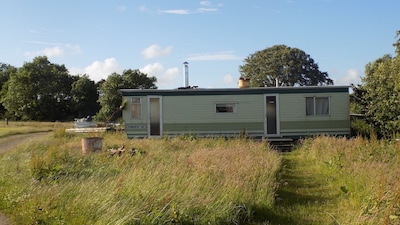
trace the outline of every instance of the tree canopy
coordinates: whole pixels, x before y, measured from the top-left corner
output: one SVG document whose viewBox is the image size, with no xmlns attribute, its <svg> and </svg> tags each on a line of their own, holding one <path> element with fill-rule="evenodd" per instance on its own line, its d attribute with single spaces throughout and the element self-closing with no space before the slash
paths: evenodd
<svg viewBox="0 0 400 225">
<path fill-rule="evenodd" d="M 14 67 L 8 64 L 2 63 L 0 63 L 0 98 L 1 100 L 6 93 L 6 88 L 2 89 L 3 85 L 5 87 L 7 82 L 9 79 L 11 74 L 16 72 L 17 68 Z M 5 116 L 6 116 L 7 111 L 1 103 L 0 105 L 0 117 Z"/>
<path fill-rule="evenodd" d="M 352 100 L 358 104 L 358 113 L 362 113 L 366 116 L 368 123 L 372 126 L 379 136 L 391 137 L 400 131 L 400 59 L 399 54 L 400 40 L 398 40 L 394 45 L 396 48 L 396 56 L 385 55 L 369 63 L 365 67 L 365 76 L 362 80 L 362 84 L 357 86 L 353 85 L 353 89 Z M 397 32 L 397 37 L 399 37 L 400 32 Z"/>
<path fill-rule="evenodd" d="M 68 111 L 67 102 L 70 98 L 70 91 L 73 80 L 64 65 L 54 64 L 48 61 L 47 57 L 37 57 L 31 62 L 27 62 L 20 68 L 16 72 L 11 74 L 9 79 L 5 85 L 6 91 L 1 101 L 3 105 L 10 114 L 18 118 L 29 120 L 55 120 L 68 116 Z"/>
<path fill-rule="evenodd" d="M 100 107 L 98 100 L 99 95 L 98 92 L 98 85 L 94 81 L 90 80 L 87 75 L 83 75 L 76 78 L 72 85 L 71 92 L 72 102 L 71 106 L 73 109 L 73 111 L 77 113 L 77 117 L 93 116 L 99 111 Z"/>
<path fill-rule="evenodd" d="M 155 85 L 156 77 L 149 77 L 138 70 L 129 69 L 124 71 L 122 75 L 115 73 L 111 74 L 106 80 L 102 80 L 97 83 L 89 79 L 88 75 L 70 75 L 65 66 L 50 62 L 46 56 L 40 56 L 33 59 L 32 62 L 25 62 L 22 67 L 18 68 L 0 62 L 0 116 L 20 120 L 51 121 L 59 120 L 64 121 L 72 120 L 73 118 L 91 116 L 96 115 L 97 119 L 105 121 L 111 118 L 115 119 L 121 116 L 121 113 L 115 113 L 121 104 L 122 97 L 118 90 L 122 88 L 157 88 Z"/>
<path fill-rule="evenodd" d="M 122 95 L 119 91 L 119 89 L 155 89 L 157 88 L 155 84 L 157 78 L 153 77 L 149 77 L 145 74 L 137 70 L 128 69 L 128 70 L 123 71 L 122 75 L 115 73 L 109 75 L 107 79 L 100 85 L 100 92 L 99 101 L 101 108 L 99 112 L 96 116 L 96 119 L 109 122 L 121 117 L 120 107 L 122 104 Z"/>
<path fill-rule="evenodd" d="M 240 66 L 239 70 L 242 77 L 250 79 L 250 85 L 254 87 L 275 86 L 297 86 L 328 85 L 333 85 L 333 80 L 329 78 L 327 72 L 320 72 L 318 65 L 310 56 L 300 49 L 288 47 L 284 45 L 276 45 L 254 53 L 249 56 L 244 60 L 245 64 Z"/>
</svg>

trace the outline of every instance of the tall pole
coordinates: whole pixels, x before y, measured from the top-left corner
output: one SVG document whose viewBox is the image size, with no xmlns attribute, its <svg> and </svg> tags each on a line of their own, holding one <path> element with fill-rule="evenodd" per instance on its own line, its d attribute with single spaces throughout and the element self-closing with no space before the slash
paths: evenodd
<svg viewBox="0 0 400 225">
<path fill-rule="evenodd" d="M 183 63 L 184 67 L 184 87 L 189 87 L 189 78 L 188 71 L 189 73 L 188 68 L 188 64 L 190 63 L 186 62 L 185 62 Z"/>
</svg>

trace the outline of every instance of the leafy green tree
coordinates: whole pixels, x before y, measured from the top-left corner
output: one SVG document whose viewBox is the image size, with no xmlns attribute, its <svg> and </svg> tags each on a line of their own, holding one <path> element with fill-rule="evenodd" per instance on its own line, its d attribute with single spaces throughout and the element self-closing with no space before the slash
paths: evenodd
<svg viewBox="0 0 400 225">
<path fill-rule="evenodd" d="M 389 137 L 396 133 L 400 132 L 400 57 L 393 57 L 386 55 L 370 63 L 367 64 L 365 70 L 365 76 L 362 80 L 363 84 L 354 89 L 358 93 L 360 93 L 358 102 L 362 105 L 368 121 L 379 135 Z"/>
<path fill-rule="evenodd" d="M 288 47 L 284 45 L 276 45 L 256 52 L 248 57 L 243 61 L 246 63 L 238 68 L 242 77 L 250 79 L 250 85 L 254 87 L 275 86 L 301 86 L 324 85 L 333 85 L 333 81 L 329 78 L 327 72 L 320 72 L 318 65 L 310 56 L 300 49 Z"/>
<path fill-rule="evenodd" d="M 155 84 L 156 81 L 156 77 L 149 77 L 145 74 L 137 70 L 128 69 L 128 70 L 123 71 L 122 75 L 115 73 L 109 75 L 107 79 L 100 85 L 100 92 L 99 101 L 101 108 L 95 119 L 101 121 L 109 122 L 110 121 L 114 121 L 118 118 L 122 118 L 120 107 L 122 104 L 122 95 L 119 90 L 122 89 L 155 89 L 157 88 Z"/>
<path fill-rule="evenodd" d="M 379 136 L 388 137 L 392 137 L 400 132 L 400 56 L 400 38 L 392 45 L 396 47 L 396 56 L 385 55 L 372 62 L 368 63 L 365 68 L 365 76 L 362 80 L 362 85 L 353 86 L 353 93 L 351 96 L 351 100 L 358 106 L 354 109 L 358 109 L 357 113 L 365 114 L 368 123 Z M 396 38 L 400 37 L 400 31 L 397 31 Z"/>
<path fill-rule="evenodd" d="M 79 117 L 79 118 L 87 116 L 92 116 L 96 114 L 99 110 L 100 106 L 98 102 L 98 87 L 94 81 L 90 80 L 87 75 L 83 75 L 76 78 L 76 79 L 72 85 L 71 94 L 72 99 L 71 106 L 73 110 L 75 117 Z"/>
<path fill-rule="evenodd" d="M 36 120 L 40 121 L 47 120 L 61 120 L 66 118 L 70 113 L 68 109 L 68 104 L 71 98 L 70 93 L 73 80 L 64 65 L 53 64 L 44 56 L 33 58 L 33 62 L 27 62 L 20 68 L 16 72 L 12 74 L 7 82 L 6 92 L 1 101 L 3 105 L 8 111 L 12 115 L 18 118 L 26 120 Z"/>
<path fill-rule="evenodd" d="M 7 87 L 6 83 L 7 83 L 11 74 L 16 72 L 17 68 L 14 67 L 8 64 L 2 63 L 0 63 L 0 99 L 1 99 L 5 96 Z M 0 117 L 4 117 L 8 116 L 6 110 L 2 104 L 0 104 Z"/>
</svg>

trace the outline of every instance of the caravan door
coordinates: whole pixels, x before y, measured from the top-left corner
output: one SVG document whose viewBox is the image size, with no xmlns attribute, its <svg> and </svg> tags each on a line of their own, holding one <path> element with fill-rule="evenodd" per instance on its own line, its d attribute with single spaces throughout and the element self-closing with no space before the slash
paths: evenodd
<svg viewBox="0 0 400 225">
<path fill-rule="evenodd" d="M 163 133 L 162 130 L 162 97 L 160 96 L 148 96 L 148 136 L 151 137 L 162 137 Z"/>
<path fill-rule="evenodd" d="M 279 136 L 280 131 L 279 130 L 279 101 L 278 94 L 273 94 L 275 95 L 266 95 L 264 96 L 265 102 L 265 110 L 264 129 L 264 133 L 265 137 L 274 137 Z"/>
</svg>

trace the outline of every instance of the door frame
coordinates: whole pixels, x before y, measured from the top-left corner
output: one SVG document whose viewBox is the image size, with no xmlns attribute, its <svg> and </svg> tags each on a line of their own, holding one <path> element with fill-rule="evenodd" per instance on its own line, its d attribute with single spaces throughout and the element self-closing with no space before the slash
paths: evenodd
<svg viewBox="0 0 400 225">
<path fill-rule="evenodd" d="M 155 137 L 155 138 L 159 137 L 163 137 L 163 113 L 162 100 L 162 96 L 154 95 L 148 95 L 147 98 L 147 127 L 148 127 L 147 131 L 148 137 Z M 149 99 L 159 99 L 159 117 L 160 115 L 159 121 L 160 125 L 159 129 L 160 129 L 159 135 L 151 135 L 151 100 Z"/>
<path fill-rule="evenodd" d="M 279 94 L 264 94 L 263 96 L 264 114 L 264 136 L 267 137 L 280 137 L 280 114 L 279 107 L 280 103 L 279 102 Z M 268 111 L 267 107 L 268 107 L 267 101 L 267 97 L 271 97 L 269 96 L 275 96 L 275 101 L 276 101 L 275 105 L 276 123 L 276 133 L 274 134 L 268 134 L 268 122 L 267 117 Z"/>
</svg>

